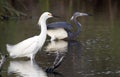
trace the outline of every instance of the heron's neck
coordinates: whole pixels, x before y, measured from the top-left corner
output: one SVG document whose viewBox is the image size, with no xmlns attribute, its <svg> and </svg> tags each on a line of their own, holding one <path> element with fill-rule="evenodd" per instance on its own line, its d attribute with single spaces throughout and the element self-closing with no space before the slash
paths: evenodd
<svg viewBox="0 0 120 77">
<path fill-rule="evenodd" d="M 41 33 L 39 35 L 39 41 L 41 44 L 42 45 L 43 45 L 46 39 L 47 32 L 46 19 L 45 19 L 41 17 L 38 23 L 41 28 Z"/>
<path fill-rule="evenodd" d="M 78 19 L 74 18 L 73 21 L 77 27 L 77 31 L 76 31 L 72 33 L 70 33 L 70 38 L 77 37 L 79 34 L 81 30 L 81 24 L 76 20 Z"/>
<path fill-rule="evenodd" d="M 77 20 L 75 17 L 74 20 L 73 20 L 75 24 L 77 27 L 77 31 L 80 31 L 81 25 Z"/>
<path fill-rule="evenodd" d="M 81 29 L 81 25 L 77 20 L 75 17 L 73 20 L 75 24 L 77 27 L 77 31 L 73 33 L 75 34 L 73 35 L 77 35 L 76 36 L 80 33 Z"/>
</svg>

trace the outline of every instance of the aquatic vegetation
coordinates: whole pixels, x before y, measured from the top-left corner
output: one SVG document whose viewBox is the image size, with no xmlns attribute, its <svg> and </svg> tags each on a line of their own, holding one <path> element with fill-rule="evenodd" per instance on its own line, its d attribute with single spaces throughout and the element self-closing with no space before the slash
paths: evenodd
<svg viewBox="0 0 120 77">
<path fill-rule="evenodd" d="M 7 19 L 11 16 L 15 16 L 26 15 L 24 13 L 15 9 L 11 4 L 11 3 L 6 0 L 0 0 L 0 11 L 1 9 L 0 14 L 0 19 Z"/>
</svg>

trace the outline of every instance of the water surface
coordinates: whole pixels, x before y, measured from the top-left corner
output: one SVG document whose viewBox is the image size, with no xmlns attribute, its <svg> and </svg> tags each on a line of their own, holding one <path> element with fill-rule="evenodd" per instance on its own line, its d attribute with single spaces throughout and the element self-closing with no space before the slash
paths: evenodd
<svg viewBox="0 0 120 77">
<path fill-rule="evenodd" d="M 32 65 L 27 58 L 13 59 L 12 59 L 8 57 L 4 64 L 0 73 L 2 77 L 15 77 L 19 76 L 24 77 L 53 77 L 53 76 L 60 77 L 119 77 L 120 75 L 120 56 L 119 50 L 120 52 L 119 44 L 120 46 L 119 38 L 120 40 L 119 33 L 120 32 L 119 27 L 120 23 L 119 22 L 119 18 L 115 18 L 115 14 L 111 13 L 114 9 L 106 12 L 104 8 L 101 8 L 104 10 L 101 12 L 97 10 L 94 13 L 89 10 L 85 10 L 85 8 L 83 8 L 82 12 L 88 12 L 93 14 L 93 16 L 83 17 L 79 17 L 78 20 L 82 25 L 82 30 L 78 38 L 74 39 L 76 40 L 68 41 L 60 40 L 52 42 L 49 41 L 50 38 L 48 37 L 46 42 L 42 49 L 36 54 L 35 63 L 34 61 Z M 40 12 L 38 11 L 39 14 L 34 15 L 34 12 L 32 18 L 30 18 L 14 19 L 14 18 L 7 21 L 1 21 L 0 24 L 0 51 L 3 55 L 8 54 L 6 50 L 6 46 L 4 46 L 8 43 L 11 44 L 15 44 L 23 40 L 38 34 L 40 33 L 39 25 L 38 27 L 37 23 L 38 19 L 42 12 L 43 11 Z M 75 8 L 76 6 L 77 7 L 77 11 L 80 11 L 79 6 L 71 5 L 75 7 L 73 9 L 72 7 L 71 9 L 69 5 L 67 12 L 66 9 L 68 8 L 64 6 L 67 6 L 65 5 L 59 10 L 58 11 L 59 6 L 53 7 L 54 3 L 50 3 L 51 6 L 48 7 L 51 9 L 59 15 L 61 15 L 65 18 L 61 19 L 53 19 L 55 18 L 48 19 L 48 24 L 49 22 L 58 21 L 67 21 L 71 23 L 72 21 L 69 20 L 71 16 L 76 9 Z M 45 70 L 53 65 L 55 60 L 56 60 L 56 57 L 63 58 L 62 61 L 61 65 L 57 68 L 56 68 L 54 73 L 46 73 Z M 74 29 L 77 29 L 76 28 L 73 22 Z"/>
</svg>

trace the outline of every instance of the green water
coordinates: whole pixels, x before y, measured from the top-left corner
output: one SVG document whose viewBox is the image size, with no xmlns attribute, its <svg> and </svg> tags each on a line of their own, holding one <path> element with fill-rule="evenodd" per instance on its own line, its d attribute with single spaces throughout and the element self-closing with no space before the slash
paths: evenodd
<svg viewBox="0 0 120 77">
<path fill-rule="evenodd" d="M 0 73 L 2 77 L 19 77 L 17 76 L 25 77 L 26 74 L 30 75 L 26 77 L 29 77 L 34 76 L 39 77 L 39 76 L 36 75 L 39 73 L 42 75 L 40 77 L 55 77 L 53 76 L 60 77 L 119 77 L 120 75 L 120 46 L 119 38 L 120 40 L 119 32 L 120 34 L 119 26 L 120 24 L 118 16 L 115 15 L 120 13 L 113 14 L 113 13 L 115 9 L 112 9 L 112 11 L 107 11 L 107 13 L 103 7 L 103 11 L 102 12 L 98 11 L 91 12 L 91 10 L 86 10 L 85 8 L 81 8 L 83 12 L 88 12 L 93 14 L 93 16 L 83 17 L 79 17 L 78 20 L 82 25 L 82 31 L 77 39 L 73 41 L 64 41 L 65 45 L 66 44 L 65 48 L 65 53 L 62 53 L 65 55 L 62 63 L 56 70 L 57 74 L 53 73 L 47 73 L 46 74 L 45 69 L 49 67 L 53 64 L 56 54 L 56 53 L 47 54 L 46 51 L 46 47 L 51 43 L 48 36 L 47 40 L 41 50 L 37 53 L 36 58 L 35 57 L 36 63 L 35 61 L 32 67 L 28 61 L 27 60 L 29 59 L 24 58 L 16 59 L 12 59 L 8 57 L 4 64 Z M 54 7 L 53 8 L 54 3 L 47 3 L 47 0 L 44 4 L 46 5 L 48 5 L 44 8 L 40 7 L 42 9 L 43 9 L 40 13 L 38 10 L 37 14 L 34 13 L 36 10 L 33 12 L 33 18 L 12 19 L 11 19 L 7 21 L 0 21 L 0 52 L 3 54 L 8 54 L 7 50 L 6 49 L 6 45 L 7 43 L 11 44 L 15 44 L 23 40 L 38 34 L 40 33 L 39 25 L 38 27 L 37 23 L 38 19 L 40 15 L 41 15 L 43 10 L 46 11 L 45 9 L 51 9 L 58 15 L 62 15 L 63 19 L 56 19 L 52 18 L 48 20 L 48 24 L 49 22 L 58 21 L 65 21 L 72 22 L 69 20 L 71 16 L 76 9 L 75 7 L 77 7 L 77 11 L 82 11 L 78 9 L 81 6 L 73 5 L 72 4 L 73 8 L 69 7 L 66 7 L 65 3 L 64 5 L 61 9 L 57 9 L 59 8 L 58 6 Z M 17 66 L 20 68 L 12 68 L 12 70 L 18 69 L 20 73 L 16 73 L 16 71 L 12 71 L 10 72 L 12 73 L 8 74 L 9 67 L 10 69 L 10 64 L 12 65 L 13 62 L 13 66 Z M 73 23 L 75 30 L 76 28 L 73 22 L 72 25 Z M 91 5 L 85 7 L 87 7 L 87 8 Z M 59 42 L 58 40 L 56 43 Z M 61 48 L 61 43 L 60 46 Z"/>
</svg>

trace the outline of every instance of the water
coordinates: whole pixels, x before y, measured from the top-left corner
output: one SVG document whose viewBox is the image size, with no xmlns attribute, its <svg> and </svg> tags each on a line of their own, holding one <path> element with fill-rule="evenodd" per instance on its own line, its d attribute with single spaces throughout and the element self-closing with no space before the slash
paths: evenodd
<svg viewBox="0 0 120 77">
<path fill-rule="evenodd" d="M 119 25 L 120 25 L 118 16 L 115 15 L 120 13 L 113 13 L 115 9 L 109 10 L 111 11 L 106 11 L 105 12 L 106 8 L 102 7 L 102 11 L 98 10 L 93 11 L 95 12 L 90 12 L 94 10 L 85 9 L 87 8 L 83 7 L 86 5 L 82 5 L 81 10 L 79 10 L 79 2 L 75 7 L 74 3 L 76 3 L 75 1 L 72 6 L 70 2 L 69 1 L 68 10 L 65 4 L 61 0 L 60 4 L 64 4 L 61 9 L 58 10 L 59 6 L 53 7 L 54 3 L 50 2 L 48 8 L 48 6 L 43 8 L 43 6 L 39 5 L 41 9 L 48 9 L 49 8 L 54 12 L 59 15 L 63 15 L 64 19 L 58 19 L 52 18 L 48 20 L 48 24 L 50 22 L 56 21 L 60 21 L 62 20 L 70 22 L 69 20 L 72 14 L 75 10 L 79 11 L 88 12 L 93 14 L 93 16 L 83 17 L 78 18 L 79 21 L 82 25 L 82 32 L 81 32 L 79 37 L 75 40 L 69 41 L 59 40 L 54 42 L 50 42 L 48 37 L 46 42 L 42 49 L 36 54 L 35 63 L 34 61 L 32 65 L 27 58 L 13 59 L 12 59 L 8 57 L 5 62 L 0 73 L 1 77 L 19 77 L 17 76 L 24 77 L 55 77 L 53 76 L 60 77 L 119 77 L 120 75 L 120 66 L 119 68 L 120 62 L 120 56 L 119 49 L 120 51 L 119 44 L 120 46 L 119 39 L 120 39 L 119 34 Z M 41 13 L 44 10 L 36 12 L 36 8 L 32 13 L 32 18 L 22 18 L 18 19 L 12 18 L 8 21 L 1 21 L 0 24 L 0 52 L 3 54 L 8 54 L 5 46 L 7 43 L 11 44 L 15 44 L 23 40 L 33 36 L 39 34 L 40 30 L 37 24 L 38 18 Z M 56 68 L 54 73 L 48 73 L 44 71 L 50 67 L 54 64 L 54 60 L 55 62 L 59 62 L 61 59 L 62 61 L 61 65 L 57 68 Z M 45 4 L 46 5 L 48 5 L 47 0 Z M 55 2 L 59 5 L 59 1 Z M 90 5 L 85 6 L 88 8 Z M 76 29 L 75 25 L 74 28 Z"/>
</svg>

